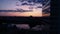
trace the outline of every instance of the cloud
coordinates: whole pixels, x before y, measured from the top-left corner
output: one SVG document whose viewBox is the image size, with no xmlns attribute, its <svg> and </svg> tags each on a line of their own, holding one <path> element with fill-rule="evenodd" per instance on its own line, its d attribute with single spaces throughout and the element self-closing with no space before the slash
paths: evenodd
<svg viewBox="0 0 60 34">
<path fill-rule="evenodd" d="M 31 2 L 38 3 L 42 2 L 42 0 L 18 0 L 22 2 L 26 1 Z"/>
</svg>

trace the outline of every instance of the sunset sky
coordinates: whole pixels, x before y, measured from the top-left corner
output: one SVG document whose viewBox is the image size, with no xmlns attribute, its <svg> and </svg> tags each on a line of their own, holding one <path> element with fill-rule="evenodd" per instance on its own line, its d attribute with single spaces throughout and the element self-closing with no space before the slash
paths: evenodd
<svg viewBox="0 0 60 34">
<path fill-rule="evenodd" d="M 40 3 L 34 3 L 36 4 L 32 6 L 26 5 L 21 5 L 22 2 L 21 2 L 17 0 L 0 0 L 0 10 L 16 10 L 17 8 L 25 10 L 30 10 L 29 7 L 33 7 L 33 9 L 30 9 L 34 11 L 30 12 L 22 12 L 24 13 L 18 12 L 0 12 L 0 16 L 31 16 L 29 15 L 36 16 L 42 16 L 42 8 L 37 8 L 38 6 L 42 7 L 42 4 Z M 16 2 L 18 2 L 19 6 L 16 6 Z M 41 3 L 42 0 L 37 1 L 39 2 L 40 1 Z M 31 1 L 32 1 L 33 0 L 31 0 Z M 24 3 L 24 2 L 23 1 L 23 3 Z"/>
<path fill-rule="evenodd" d="M 21 2 L 17 0 L 0 0 L 0 10 L 16 10 L 16 3 L 17 1 L 20 5 L 21 3 Z"/>
<path fill-rule="evenodd" d="M 16 4 L 17 0 L 0 0 L 0 10 L 15 10 L 16 8 Z"/>
</svg>

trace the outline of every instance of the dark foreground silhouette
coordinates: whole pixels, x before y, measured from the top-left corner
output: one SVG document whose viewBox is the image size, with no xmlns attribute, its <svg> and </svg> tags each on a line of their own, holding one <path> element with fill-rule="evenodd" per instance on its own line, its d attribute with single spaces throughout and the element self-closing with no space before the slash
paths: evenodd
<svg viewBox="0 0 60 34">
<path fill-rule="evenodd" d="M 29 24 L 31 28 L 32 27 L 35 26 L 36 24 L 40 24 L 38 25 L 43 24 L 50 24 L 50 17 L 31 17 L 33 16 L 27 17 L 13 17 L 9 16 L 5 17 L 7 16 L 4 16 L 0 17 L 0 20 L 2 20 L 1 23 L 7 23 L 20 24 Z"/>
<path fill-rule="evenodd" d="M 36 31 L 29 29 L 20 29 L 15 26 L 17 25 L 11 26 L 8 27 L 7 25 L 9 24 L 1 24 L 0 26 L 0 30 L 1 34 L 48 34 L 50 32 L 48 31 Z"/>
<path fill-rule="evenodd" d="M 1 24 L 0 26 L 0 30 L 2 34 L 48 34 L 50 32 L 46 29 L 47 30 L 37 31 L 30 29 L 26 29 L 28 30 L 24 29 L 20 29 L 15 26 L 11 27 L 13 26 L 9 26 L 9 27 L 6 25 L 11 24 L 29 24 L 30 28 L 34 27 L 36 25 L 42 25 L 40 24 L 46 25 L 46 24 L 50 25 L 50 21 L 49 17 L 35 17 L 29 16 L 31 17 L 0 17 L 0 20 L 3 20 L 1 21 L 0 22 L 3 23 L 8 23 L 6 24 Z"/>
</svg>

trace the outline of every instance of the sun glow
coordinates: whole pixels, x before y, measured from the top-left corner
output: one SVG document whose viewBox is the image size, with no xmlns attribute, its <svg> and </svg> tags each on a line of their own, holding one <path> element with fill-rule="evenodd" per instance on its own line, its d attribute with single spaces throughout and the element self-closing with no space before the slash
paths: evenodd
<svg viewBox="0 0 60 34">
<path fill-rule="evenodd" d="M 41 7 L 42 7 L 42 4 L 41 3 L 33 3 L 33 2 L 32 3 L 28 3 L 26 2 L 29 5 L 22 5 L 22 2 L 19 3 L 19 2 L 17 2 L 18 4 L 16 4 L 15 8 L 19 10 L 16 10 L 16 12 L 9 12 L 9 11 L 8 12 L 0 12 L 0 16 L 33 16 L 33 17 L 41 17 L 42 16 L 42 8 Z M 24 10 L 24 11 L 21 12 L 20 8 L 21 9 Z M 40 6 L 40 8 L 37 7 Z M 28 11 L 25 11 L 25 10 L 28 10 Z M 32 11 L 29 11 L 29 10 L 32 10 Z M 25 3 L 24 1 L 23 3 Z M 32 4 L 31 6 L 30 4 Z M 25 11 L 25 12 L 24 11 Z"/>
</svg>

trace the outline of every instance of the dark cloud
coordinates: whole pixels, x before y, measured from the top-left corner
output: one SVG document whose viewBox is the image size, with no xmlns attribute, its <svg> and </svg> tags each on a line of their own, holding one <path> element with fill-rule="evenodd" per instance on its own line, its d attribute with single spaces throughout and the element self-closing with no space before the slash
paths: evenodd
<svg viewBox="0 0 60 34">
<path fill-rule="evenodd" d="M 24 2 L 25 1 L 37 3 L 41 3 L 43 1 L 41 0 L 20 0 L 18 1 Z"/>
<path fill-rule="evenodd" d="M 37 8 L 42 8 L 42 6 L 37 6 Z"/>
<path fill-rule="evenodd" d="M 20 5 L 35 5 L 33 4 L 23 3 Z"/>
</svg>

